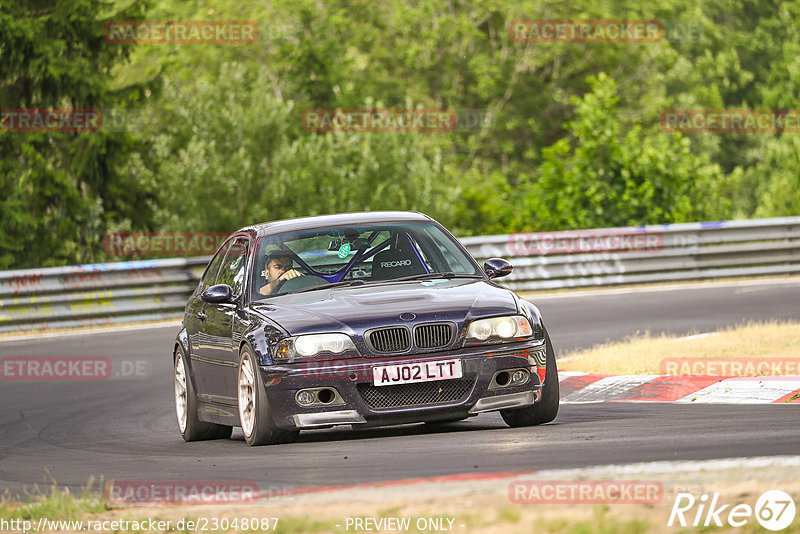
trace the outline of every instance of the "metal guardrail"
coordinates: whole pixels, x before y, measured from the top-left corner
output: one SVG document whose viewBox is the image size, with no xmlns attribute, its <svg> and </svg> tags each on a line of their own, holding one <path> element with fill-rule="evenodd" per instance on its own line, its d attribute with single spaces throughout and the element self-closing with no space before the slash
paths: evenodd
<svg viewBox="0 0 800 534">
<path fill-rule="evenodd" d="M 514 273 L 502 282 L 513 290 L 532 290 L 678 281 L 730 277 L 800 273 L 800 217 L 672 224 L 564 232 L 500 235 L 463 238 L 462 242 L 478 261 L 491 257 L 503 257 L 509 259 L 515 267 Z M 643 241 L 645 245 L 640 251 L 636 247 L 627 250 L 597 249 L 592 242 L 597 237 L 612 244 L 620 238 Z M 558 239 L 566 240 L 567 248 L 577 249 L 567 253 L 558 253 Z M 581 239 L 587 239 L 589 252 L 582 252 Z"/>
<path fill-rule="evenodd" d="M 0 271 L 0 332 L 37 330 L 165 319 L 182 317 L 187 297 L 195 288 L 209 257 L 139 261 L 10 271 Z"/>
<path fill-rule="evenodd" d="M 489 257 L 503 257 L 511 261 L 516 270 L 501 282 L 514 290 L 533 290 L 705 279 L 724 277 L 800 273 L 800 217 L 690 223 L 590 230 L 469 237 L 460 239 L 473 256 L 481 262 Z M 181 318 L 187 297 L 195 287 L 209 257 L 125 262 L 0 272 L 0 332 L 34 330 L 174 318 Z"/>
</svg>

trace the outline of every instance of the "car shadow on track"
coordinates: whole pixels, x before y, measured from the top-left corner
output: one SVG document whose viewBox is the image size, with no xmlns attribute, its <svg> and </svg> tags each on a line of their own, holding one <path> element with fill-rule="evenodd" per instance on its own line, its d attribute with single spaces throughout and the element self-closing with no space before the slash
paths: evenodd
<svg viewBox="0 0 800 534">
<path fill-rule="evenodd" d="M 417 423 L 393 426 L 360 428 L 352 429 L 346 425 L 325 429 L 301 431 L 298 443 L 314 443 L 392 437 L 444 434 L 453 434 L 467 432 L 483 432 L 495 430 L 514 431 L 501 418 L 499 414 L 493 413 L 455 422 L 427 423 Z M 617 403 L 601 402 L 584 405 L 563 406 L 560 413 L 554 421 L 545 425 L 530 428 L 541 428 L 574 424 L 595 423 L 600 419 L 606 421 L 641 418 L 641 406 L 626 406 L 627 403 Z M 243 439 L 240 434 L 234 433 L 234 439 Z M 652 411 L 657 411 L 659 407 L 648 406 Z"/>
<path fill-rule="evenodd" d="M 326 429 L 303 430 L 296 443 L 319 443 L 362 440 L 379 438 L 417 436 L 473 432 L 525 430 L 509 428 L 498 414 L 485 414 L 462 421 L 435 423 L 415 423 L 393 426 L 358 428 L 352 429 L 348 424 Z M 648 403 L 644 405 L 637 403 L 607 402 L 570 405 L 562 405 L 558 417 L 552 422 L 544 425 L 528 428 L 532 429 L 554 427 L 563 427 L 571 425 L 596 424 L 599 419 L 608 422 L 616 420 L 635 420 L 648 416 L 653 412 L 669 410 L 670 406 L 665 407 Z M 236 428 L 231 439 L 235 441 L 243 441 L 241 430 Z M 658 403 L 666 405 L 670 403 Z"/>
<path fill-rule="evenodd" d="M 441 434 L 452 434 L 466 432 L 509 429 L 499 417 L 495 420 L 486 418 L 479 421 L 468 420 L 459 422 L 439 423 L 416 423 L 392 426 L 361 428 L 352 429 L 347 424 L 326 429 L 305 430 L 300 433 L 297 443 L 316 443 L 350 441 L 391 437 L 399 437 Z M 236 428 L 231 439 L 235 441 L 244 441 L 241 429 Z"/>
</svg>

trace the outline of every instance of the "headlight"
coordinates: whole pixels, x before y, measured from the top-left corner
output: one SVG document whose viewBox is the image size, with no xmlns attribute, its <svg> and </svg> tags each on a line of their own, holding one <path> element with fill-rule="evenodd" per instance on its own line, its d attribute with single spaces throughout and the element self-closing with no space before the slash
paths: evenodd
<svg viewBox="0 0 800 534">
<path fill-rule="evenodd" d="M 470 323 L 467 329 L 465 343 L 478 343 L 507 342 L 514 341 L 520 338 L 530 337 L 532 334 L 532 329 L 530 323 L 526 317 L 519 315 L 476 320 Z"/>
<path fill-rule="evenodd" d="M 326 354 L 340 355 L 347 352 L 356 352 L 356 348 L 351 339 L 348 335 L 339 333 L 332 333 L 330 334 L 320 334 L 302 335 L 291 338 L 287 338 L 280 341 L 277 346 L 275 355 L 276 359 L 289 359 L 301 357 L 310 357 L 328 353 Z"/>
</svg>

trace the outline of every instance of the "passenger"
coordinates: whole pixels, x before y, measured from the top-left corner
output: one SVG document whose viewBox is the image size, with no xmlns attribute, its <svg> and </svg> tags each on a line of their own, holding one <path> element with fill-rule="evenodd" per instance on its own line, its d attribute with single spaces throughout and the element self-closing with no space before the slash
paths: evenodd
<svg viewBox="0 0 800 534">
<path fill-rule="evenodd" d="M 269 295 L 273 294 L 281 282 L 287 280 L 304 275 L 292 267 L 293 262 L 291 253 L 279 250 L 271 252 L 268 256 L 265 270 L 261 273 L 267 280 L 267 284 L 263 286 L 259 289 L 259 293 L 263 295 Z"/>
</svg>

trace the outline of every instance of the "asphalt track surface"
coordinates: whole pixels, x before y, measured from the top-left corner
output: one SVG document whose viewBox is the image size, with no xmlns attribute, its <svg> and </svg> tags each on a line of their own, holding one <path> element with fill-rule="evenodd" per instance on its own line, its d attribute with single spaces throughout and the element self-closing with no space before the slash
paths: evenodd
<svg viewBox="0 0 800 534">
<path fill-rule="evenodd" d="M 177 327 L 159 328 L 110 333 L 97 333 L 0 342 L 0 356 L 109 356 L 114 370 L 133 374 L 94 381 L 0 381 L 0 494 L 7 490 L 14 496 L 36 484 L 47 487 L 53 483 L 79 488 L 92 476 L 95 481 L 243 481 L 257 483 L 262 491 L 309 486 L 332 486 L 440 475 L 523 471 L 666 460 L 701 460 L 718 458 L 798 454 L 797 430 L 800 426 L 800 409 L 795 405 L 679 405 L 667 403 L 614 403 L 563 405 L 554 424 L 510 430 L 495 412 L 450 425 L 409 425 L 351 431 L 346 427 L 304 432 L 295 444 L 250 448 L 237 428 L 232 439 L 184 444 L 178 432 L 174 414 L 170 351 Z M 800 319 L 800 279 L 779 283 L 770 282 L 636 292 L 550 296 L 530 299 L 540 306 L 557 348 L 563 351 L 621 338 L 638 331 L 683 333 L 703 332 L 751 320 Z"/>
</svg>

